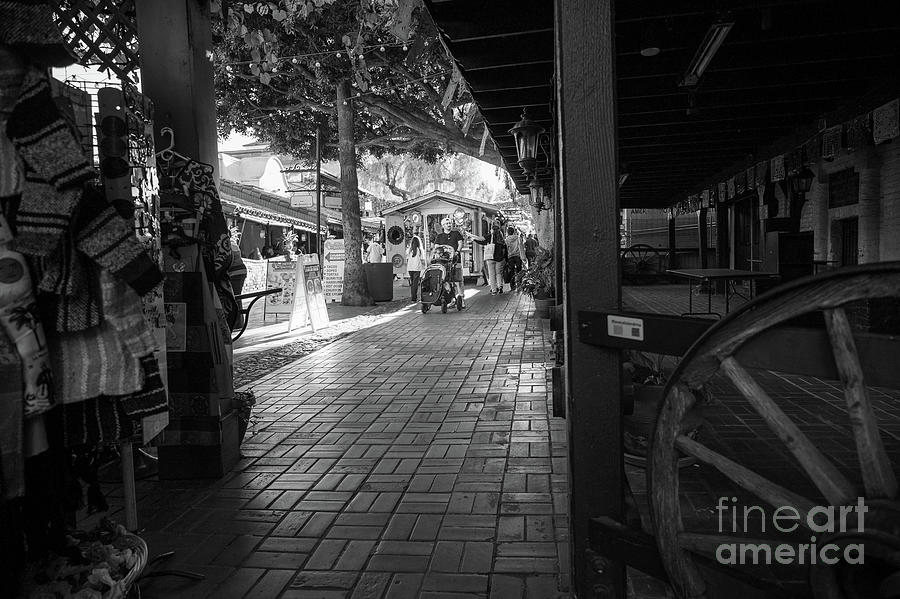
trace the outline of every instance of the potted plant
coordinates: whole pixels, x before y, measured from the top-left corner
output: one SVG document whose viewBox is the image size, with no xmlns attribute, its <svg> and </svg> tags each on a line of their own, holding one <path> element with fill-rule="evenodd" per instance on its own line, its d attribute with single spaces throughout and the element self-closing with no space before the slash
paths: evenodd
<svg viewBox="0 0 900 599">
<path fill-rule="evenodd" d="M 631 413 L 623 416 L 623 441 L 626 462 L 634 465 L 645 466 L 650 442 L 653 436 L 657 416 L 665 399 L 666 385 L 680 362 L 680 358 L 635 350 L 626 350 L 624 354 L 623 371 L 625 394 L 631 397 L 633 405 Z M 684 457 L 679 460 L 680 468 L 694 463 L 694 458 Z M 700 424 L 686 433 L 691 438 L 695 438 L 699 432 Z"/>
<path fill-rule="evenodd" d="M 529 266 L 515 274 L 513 279 L 518 292 L 526 294 L 535 301 L 535 316 L 542 318 L 549 318 L 549 308 L 556 304 L 555 295 L 555 267 L 551 252 L 544 249 L 539 249 L 538 254 Z"/>
</svg>

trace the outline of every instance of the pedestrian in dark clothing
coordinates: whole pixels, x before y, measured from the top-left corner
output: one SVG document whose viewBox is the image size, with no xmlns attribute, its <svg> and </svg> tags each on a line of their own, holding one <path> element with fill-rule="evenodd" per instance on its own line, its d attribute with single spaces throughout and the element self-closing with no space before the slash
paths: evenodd
<svg viewBox="0 0 900 599">
<path fill-rule="evenodd" d="M 515 275 L 522 270 L 523 265 L 524 251 L 523 244 L 515 227 L 511 226 L 507 228 L 507 236 L 505 239 L 508 255 L 504 272 L 504 280 L 509 282 L 511 290 L 515 290 Z"/>
<path fill-rule="evenodd" d="M 530 267 L 534 262 L 539 244 L 534 235 L 530 233 L 524 243 L 524 250 L 526 261 Z"/>
</svg>

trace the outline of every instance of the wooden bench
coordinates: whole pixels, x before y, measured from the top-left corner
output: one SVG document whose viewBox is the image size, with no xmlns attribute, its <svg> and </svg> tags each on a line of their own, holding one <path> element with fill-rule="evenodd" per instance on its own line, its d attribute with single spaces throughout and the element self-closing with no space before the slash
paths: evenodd
<svg viewBox="0 0 900 599">
<path fill-rule="evenodd" d="M 233 342 L 238 340 L 245 331 L 249 321 L 250 312 L 255 302 L 261 298 L 276 293 L 281 293 L 283 289 L 278 287 L 237 295 L 235 297 L 241 307 L 239 311 L 243 318 L 243 322 L 240 330 L 232 339 Z M 247 306 L 243 308 L 243 302 L 246 298 L 251 300 Z"/>
</svg>

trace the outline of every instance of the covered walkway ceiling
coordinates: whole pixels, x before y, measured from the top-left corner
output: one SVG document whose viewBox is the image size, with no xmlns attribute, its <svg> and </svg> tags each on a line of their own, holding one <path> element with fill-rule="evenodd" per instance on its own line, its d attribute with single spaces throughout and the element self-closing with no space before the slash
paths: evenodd
<svg viewBox="0 0 900 599">
<path fill-rule="evenodd" d="M 616 25 L 617 132 L 621 172 L 629 175 L 619 192 L 622 207 L 665 207 L 768 155 L 764 149 L 783 143 L 800 143 L 824 126 L 833 125 L 897 96 L 900 58 L 900 26 L 895 1 L 797 0 L 790 1 L 619 0 L 615 3 Z M 553 2 L 546 0 L 428 0 L 428 7 L 468 84 L 520 192 L 527 192 L 527 181 L 517 164 L 513 137 L 507 133 L 525 107 L 548 131 L 553 125 L 553 59 L 554 55 Z M 735 23 L 697 86 L 689 88 L 678 85 L 711 25 L 719 20 Z M 661 51 L 653 57 L 641 56 L 640 49 L 649 38 Z M 841 109 L 834 119 L 821 118 Z M 545 143 L 543 160 L 552 152 Z"/>
</svg>

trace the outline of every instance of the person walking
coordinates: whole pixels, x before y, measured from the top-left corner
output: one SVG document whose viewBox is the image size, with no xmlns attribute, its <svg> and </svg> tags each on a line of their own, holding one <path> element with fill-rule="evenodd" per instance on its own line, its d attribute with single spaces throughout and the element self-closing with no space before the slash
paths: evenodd
<svg viewBox="0 0 900 599">
<path fill-rule="evenodd" d="M 537 254 L 537 249 L 539 245 L 533 233 L 529 233 L 524 243 L 524 254 L 529 267 L 533 264 Z"/>
<path fill-rule="evenodd" d="M 412 302 L 418 302 L 418 292 L 421 274 L 424 269 L 425 261 L 423 255 L 423 250 L 421 241 L 418 236 L 413 236 L 407 251 L 407 270 L 409 277 L 410 290 Z"/>
<path fill-rule="evenodd" d="M 504 271 L 504 280 L 508 280 L 511 290 L 515 290 L 515 275 L 522 270 L 525 256 L 523 244 L 518 231 L 515 227 L 511 226 L 507 228 L 507 235 L 505 239 L 508 254 Z"/>
<path fill-rule="evenodd" d="M 502 268 L 506 255 L 507 249 L 499 220 L 495 219 L 487 239 L 468 233 L 467 234 L 474 242 L 484 246 L 484 261 L 487 268 L 488 280 L 492 295 L 502 294 L 503 290 Z"/>
</svg>

